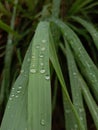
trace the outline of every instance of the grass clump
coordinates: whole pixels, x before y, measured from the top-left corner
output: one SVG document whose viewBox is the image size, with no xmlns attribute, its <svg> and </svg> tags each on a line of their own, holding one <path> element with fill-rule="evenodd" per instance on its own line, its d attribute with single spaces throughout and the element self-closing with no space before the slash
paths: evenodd
<svg viewBox="0 0 98 130">
<path fill-rule="evenodd" d="M 98 40 L 97 36 L 98 32 L 98 26 L 96 18 L 97 18 L 98 10 L 97 11 L 98 2 L 93 0 L 85 0 L 85 2 L 81 0 L 65 0 L 67 1 L 56 0 L 50 1 L 50 0 L 32 1 L 23 0 L 19 1 L 18 0 L 12 1 L 0 1 L 0 18 L 1 16 L 0 25 L 1 30 L 0 33 L 1 38 L 0 57 L 2 62 L 1 66 L 0 77 L 1 82 L 0 85 L 0 105 L 1 125 L 0 130 L 55 130 L 64 130 L 98 130 L 98 63 L 97 52 L 98 54 Z M 57 119 L 55 118 L 59 115 L 59 120 L 57 124 L 51 122 Z M 58 110 L 59 108 L 59 112 L 55 112 Z M 59 125 L 60 121 L 62 123 Z"/>
</svg>

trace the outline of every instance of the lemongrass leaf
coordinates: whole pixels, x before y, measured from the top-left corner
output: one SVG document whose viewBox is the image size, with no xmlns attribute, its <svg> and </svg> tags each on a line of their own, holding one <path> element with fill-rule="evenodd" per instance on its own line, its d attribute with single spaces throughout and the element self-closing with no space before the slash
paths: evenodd
<svg viewBox="0 0 98 130">
<path fill-rule="evenodd" d="M 30 46 L 28 50 L 24 59 L 23 66 L 22 64 L 21 74 L 20 74 L 12 88 L 11 92 L 6 108 L 3 118 L 1 126 L 1 130 L 18 130 L 16 129 L 21 130 L 26 130 L 27 126 L 27 91 L 28 87 L 27 89 L 29 74 L 30 59 L 29 59 L 31 55 L 31 45 L 33 44 L 30 44 Z"/>
<path fill-rule="evenodd" d="M 78 12 L 84 7 L 92 2 L 94 0 L 88 0 L 84 1 L 80 0 L 76 0 L 69 11 L 70 14 L 74 14 Z"/>
<path fill-rule="evenodd" d="M 13 35 L 17 37 L 20 37 L 19 34 L 12 29 L 9 27 L 11 26 L 9 26 L 1 20 L 0 21 L 0 28 L 7 32 L 7 33 L 11 33 Z"/>
<path fill-rule="evenodd" d="M 32 57 L 30 68 L 29 78 L 28 89 L 28 130 L 51 130 L 51 95 L 50 82 L 49 57 L 49 32 L 48 34 L 49 27 L 49 23 L 47 22 L 41 22 L 39 23 L 34 36 L 32 48 Z"/>
<path fill-rule="evenodd" d="M 85 27 L 92 37 L 94 41 L 96 47 L 98 50 L 98 32 L 94 26 L 92 26 L 94 25 L 90 23 L 83 19 L 79 17 L 77 17 L 73 16 L 75 17 L 71 17 Z"/>
<path fill-rule="evenodd" d="M 87 125 L 85 112 L 83 102 L 82 92 L 80 86 L 79 79 L 78 81 L 77 70 L 78 72 L 76 65 L 73 55 L 67 42 L 66 44 L 66 51 L 68 66 L 69 74 L 71 87 L 72 97 L 73 103 L 79 115 L 80 119 L 83 124 L 85 128 L 85 130 L 87 130 Z"/>
<path fill-rule="evenodd" d="M 67 26 L 66 24 L 59 20 L 54 20 L 54 21 L 60 28 L 63 34 L 65 41 L 67 40 L 71 47 L 73 51 L 79 67 L 81 70 L 81 71 L 86 79 L 89 83 L 92 90 L 97 100 L 98 100 L 98 70 L 97 68 L 88 54 L 83 46 L 81 42 L 77 36 L 72 29 Z"/>
<path fill-rule="evenodd" d="M 75 117 L 75 121 L 76 123 L 74 127 L 77 125 L 78 125 L 78 128 L 82 130 L 84 130 L 84 129 L 83 125 L 82 125 L 79 117 L 76 111 L 76 110 L 73 105 L 70 99 L 69 95 L 67 91 L 66 86 L 62 73 L 59 63 L 56 52 L 54 43 L 51 32 L 50 33 L 50 45 L 49 43 L 50 47 L 50 59 L 56 72 L 58 78 L 62 88 L 63 99 L 64 107 L 65 116 L 66 118 L 66 114 L 71 113 L 73 114 L 73 117 Z M 73 127 L 72 129 L 74 129 Z"/>
<path fill-rule="evenodd" d="M 2 3 L 1 1 L 0 4 L 0 13 L 2 13 L 8 16 L 9 16 L 12 14 L 7 10 L 6 9 Z"/>
<path fill-rule="evenodd" d="M 83 78 L 82 78 L 81 74 L 78 73 L 78 78 L 80 82 L 80 84 L 84 98 L 86 103 L 88 107 L 90 112 L 95 124 L 95 125 L 98 130 L 98 106 L 95 101 L 92 95 L 91 94 L 90 90 L 89 90 L 87 85 Z"/>
<path fill-rule="evenodd" d="M 58 17 L 60 12 L 60 6 L 61 0 L 53 0 L 53 4 L 52 13 L 53 17 Z"/>
</svg>

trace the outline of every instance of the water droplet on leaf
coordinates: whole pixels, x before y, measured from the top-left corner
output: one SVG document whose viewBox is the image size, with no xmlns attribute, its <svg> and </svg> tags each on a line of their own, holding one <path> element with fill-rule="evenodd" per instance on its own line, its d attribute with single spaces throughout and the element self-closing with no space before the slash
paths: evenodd
<svg viewBox="0 0 98 130">
<path fill-rule="evenodd" d="M 43 51 L 47 48 L 43 47 L 42 46 L 41 51 Z"/>
<path fill-rule="evenodd" d="M 40 70 L 40 73 L 45 73 L 45 69 L 44 68 Z"/>
<path fill-rule="evenodd" d="M 50 79 L 50 76 L 49 75 L 45 75 L 45 79 L 48 80 Z"/>
<path fill-rule="evenodd" d="M 45 56 L 42 54 L 40 54 L 39 57 L 42 58 Z"/>
<path fill-rule="evenodd" d="M 36 45 L 36 49 L 39 49 L 40 46 L 38 45 Z"/>
<path fill-rule="evenodd" d="M 24 70 L 21 70 L 20 72 L 21 74 L 24 73 Z"/>
<path fill-rule="evenodd" d="M 34 68 L 32 69 L 30 69 L 31 74 L 32 73 L 36 73 L 36 69 Z"/>
<path fill-rule="evenodd" d="M 44 39 L 41 41 L 44 43 L 47 41 Z"/>
<path fill-rule="evenodd" d="M 43 119 L 41 119 L 41 122 L 40 122 L 42 126 L 45 126 L 45 120 Z"/>
</svg>

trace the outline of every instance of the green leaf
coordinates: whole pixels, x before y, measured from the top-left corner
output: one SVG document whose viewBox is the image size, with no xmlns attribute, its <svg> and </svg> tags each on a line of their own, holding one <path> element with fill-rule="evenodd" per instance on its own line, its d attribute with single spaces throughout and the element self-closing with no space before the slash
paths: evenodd
<svg viewBox="0 0 98 130">
<path fill-rule="evenodd" d="M 98 100 L 98 70 L 94 63 L 93 62 L 83 46 L 81 42 L 77 36 L 73 31 L 71 28 L 69 28 L 66 24 L 65 25 L 62 21 L 58 20 L 53 21 L 59 26 L 63 34 L 65 41 L 66 43 L 66 39 L 67 40 L 71 47 L 73 51 L 79 67 L 84 76 L 89 83 L 92 90 L 97 100 Z"/>
<path fill-rule="evenodd" d="M 93 0 L 84 0 L 86 1 L 80 0 L 76 0 L 72 6 L 69 11 L 69 14 L 74 15 L 74 14 L 79 12 L 82 8 L 91 3 Z"/>
<path fill-rule="evenodd" d="M 74 115 L 72 116 L 76 118 L 74 118 L 76 121 L 76 125 L 78 125 L 79 129 L 84 130 L 83 124 L 82 126 L 78 113 L 77 115 L 77 112 L 72 103 L 70 99 L 69 95 L 67 91 L 66 86 L 63 75 L 62 74 L 62 73 L 59 62 L 57 56 L 55 47 L 51 32 L 50 33 L 50 45 L 49 43 L 50 47 L 50 59 L 56 72 L 58 78 L 62 88 L 63 100 L 64 108 L 65 116 L 66 118 L 66 114 L 71 113 Z"/>
<path fill-rule="evenodd" d="M 23 66 L 22 64 L 21 74 L 20 74 L 12 88 L 11 92 L 6 108 L 2 122 L 1 126 L 1 130 L 26 130 L 27 126 L 27 91 L 28 87 L 27 87 L 28 85 L 29 73 L 30 59 L 29 59 L 31 55 L 31 53 L 32 41 L 28 50 L 24 59 Z"/>
<path fill-rule="evenodd" d="M 78 73 L 78 76 L 77 74 L 80 84 L 83 94 L 85 101 L 88 107 L 90 112 L 95 124 L 95 125 L 98 130 L 98 106 L 95 101 L 89 89 L 88 88 L 87 84 L 86 83 L 82 77 L 81 74 Z"/>
<path fill-rule="evenodd" d="M 76 65 L 73 55 L 67 42 L 66 43 L 66 51 L 68 66 L 69 74 L 71 87 L 72 97 L 73 103 L 79 115 L 80 119 L 83 124 L 85 128 L 85 130 L 87 130 L 87 125 L 85 113 L 83 102 L 82 92 L 80 86 L 79 79 L 78 81 L 77 70 L 78 72 Z M 67 120 L 65 121 L 69 124 Z M 72 117 L 71 115 L 70 117 Z M 68 119 L 67 117 L 66 119 Z M 73 125 L 75 125 L 74 123 Z M 69 125 L 68 126 L 69 128 Z"/>
<path fill-rule="evenodd" d="M 54 17 L 58 17 L 60 12 L 60 8 L 61 0 L 53 0 L 53 4 L 51 5 L 53 5 L 52 10 L 52 16 Z"/>
<path fill-rule="evenodd" d="M 49 57 L 49 31 L 48 33 L 49 27 L 49 23 L 47 22 L 41 22 L 39 23 L 34 36 L 32 48 L 32 53 L 29 77 L 28 92 L 28 130 L 51 130 L 51 93 L 50 80 Z"/>
<path fill-rule="evenodd" d="M 17 37 L 20 37 L 19 34 L 12 29 L 11 28 L 11 27 L 6 24 L 2 21 L 0 19 L 0 28 L 2 29 L 8 33 L 10 33 Z"/>
<path fill-rule="evenodd" d="M 94 41 L 96 47 L 98 50 L 98 32 L 94 26 L 94 25 L 79 17 L 77 17 L 73 16 L 75 17 L 71 17 L 85 27 L 92 37 Z"/>
<path fill-rule="evenodd" d="M 12 14 L 7 10 L 6 10 L 4 6 L 0 1 L 0 13 L 4 13 L 6 15 L 10 16 Z"/>
</svg>

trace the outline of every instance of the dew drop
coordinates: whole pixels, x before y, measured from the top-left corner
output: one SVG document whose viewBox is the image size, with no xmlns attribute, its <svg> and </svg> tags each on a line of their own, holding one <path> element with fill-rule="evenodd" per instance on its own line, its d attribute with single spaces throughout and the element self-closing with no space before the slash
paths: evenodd
<svg viewBox="0 0 98 130">
<path fill-rule="evenodd" d="M 40 46 L 38 45 L 36 45 L 36 49 L 39 49 Z"/>
<path fill-rule="evenodd" d="M 20 93 L 19 89 L 18 91 L 17 89 L 17 93 Z"/>
<path fill-rule="evenodd" d="M 14 97 L 16 95 L 12 94 L 11 97 Z"/>
<path fill-rule="evenodd" d="M 80 120 L 83 120 L 83 117 L 80 117 Z"/>
<path fill-rule="evenodd" d="M 44 39 L 41 41 L 44 43 L 47 41 Z"/>
<path fill-rule="evenodd" d="M 14 96 L 17 98 L 18 98 L 18 95 Z"/>
<path fill-rule="evenodd" d="M 40 73 L 45 73 L 45 69 L 44 68 L 40 70 Z"/>
<path fill-rule="evenodd" d="M 75 128 L 78 128 L 78 126 L 79 125 L 75 124 Z"/>
<path fill-rule="evenodd" d="M 17 87 L 20 89 L 22 89 L 22 86 Z"/>
<path fill-rule="evenodd" d="M 9 99 L 10 100 L 12 100 L 11 96 Z"/>
<path fill-rule="evenodd" d="M 42 126 L 45 126 L 45 120 L 43 119 L 42 118 L 40 122 Z"/>
<path fill-rule="evenodd" d="M 45 77 L 46 80 L 49 80 L 50 78 L 49 74 L 48 76 L 47 74 Z"/>
<path fill-rule="evenodd" d="M 96 36 L 97 36 L 97 33 L 95 31 L 93 35 Z"/>
<path fill-rule="evenodd" d="M 21 74 L 24 73 L 24 70 L 21 70 L 20 72 Z"/>
<path fill-rule="evenodd" d="M 74 77 L 76 74 L 76 72 L 73 72 Z"/>
<path fill-rule="evenodd" d="M 47 48 L 43 47 L 42 46 L 41 51 L 43 51 Z"/>
<path fill-rule="evenodd" d="M 14 88 L 13 86 L 12 90 L 16 89 Z"/>
<path fill-rule="evenodd" d="M 10 107 L 11 106 L 8 106 L 8 110 Z"/>
<path fill-rule="evenodd" d="M 79 111 L 82 112 L 84 111 L 83 108 L 79 108 Z"/>
<path fill-rule="evenodd" d="M 45 56 L 42 54 L 40 54 L 39 57 L 42 58 Z"/>
<path fill-rule="evenodd" d="M 42 66 L 45 64 L 42 62 L 39 64 Z"/>
<path fill-rule="evenodd" d="M 29 59 L 28 57 L 27 62 L 30 62 L 30 58 Z"/>
<path fill-rule="evenodd" d="M 34 68 L 32 69 L 30 69 L 31 74 L 32 73 L 36 73 L 36 69 Z"/>
<path fill-rule="evenodd" d="M 32 55 L 32 59 L 36 58 L 35 57 L 35 55 Z"/>
</svg>

